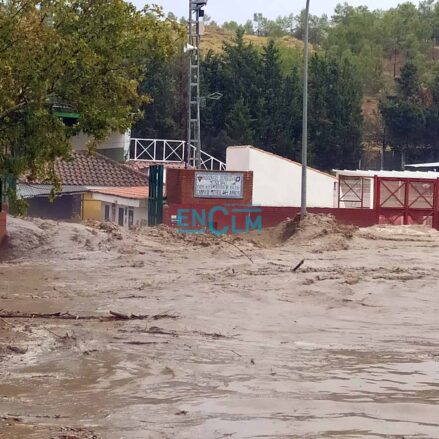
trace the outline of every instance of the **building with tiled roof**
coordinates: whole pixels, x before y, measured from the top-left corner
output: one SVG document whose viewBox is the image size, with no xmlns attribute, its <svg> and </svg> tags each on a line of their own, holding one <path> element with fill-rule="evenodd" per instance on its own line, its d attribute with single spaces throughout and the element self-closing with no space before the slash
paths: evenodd
<svg viewBox="0 0 439 439">
<path fill-rule="evenodd" d="M 82 186 L 111 187 L 128 187 L 143 186 L 147 184 L 148 180 L 144 173 L 142 173 L 123 164 L 112 160 L 98 153 L 92 155 L 86 151 L 76 151 L 72 153 L 72 160 L 58 160 L 55 164 L 55 171 L 60 180 L 62 185 L 71 186 L 77 185 Z"/>
<path fill-rule="evenodd" d="M 61 184 L 61 191 L 53 204 L 49 199 L 54 186 L 35 182 L 23 181 L 18 186 L 18 195 L 27 200 L 29 206 L 28 215 L 53 219 L 73 220 L 71 219 L 110 221 L 115 222 L 122 226 L 139 226 L 147 223 L 148 175 L 98 153 L 92 154 L 86 151 L 73 151 L 71 160 L 57 160 L 55 164 L 55 172 Z"/>
</svg>

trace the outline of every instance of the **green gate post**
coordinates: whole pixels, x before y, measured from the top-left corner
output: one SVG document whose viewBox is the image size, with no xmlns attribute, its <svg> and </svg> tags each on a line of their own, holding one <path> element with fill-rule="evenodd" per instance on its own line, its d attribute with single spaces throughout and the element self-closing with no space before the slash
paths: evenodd
<svg viewBox="0 0 439 439">
<path fill-rule="evenodd" d="M 163 181 L 164 169 L 163 165 L 157 165 L 149 167 L 149 188 L 148 211 L 148 226 L 155 226 L 163 223 Z"/>
<path fill-rule="evenodd" d="M 158 168 L 158 172 L 157 176 L 158 180 L 157 193 L 157 224 L 162 224 L 163 222 L 163 206 L 164 202 L 163 202 L 164 170 L 164 166 L 159 164 Z"/>
<path fill-rule="evenodd" d="M 155 199 L 156 184 L 155 175 L 155 166 L 150 166 L 149 169 L 149 188 L 148 211 L 148 225 L 150 226 L 154 226 L 155 224 L 155 213 L 154 215 L 155 205 L 154 201 Z"/>
</svg>

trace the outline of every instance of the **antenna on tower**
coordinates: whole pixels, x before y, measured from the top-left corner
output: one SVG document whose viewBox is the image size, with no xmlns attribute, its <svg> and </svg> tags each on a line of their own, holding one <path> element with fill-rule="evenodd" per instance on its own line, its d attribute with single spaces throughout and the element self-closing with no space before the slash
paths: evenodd
<svg viewBox="0 0 439 439">
<path fill-rule="evenodd" d="M 188 160 L 189 164 L 195 165 L 196 169 L 200 169 L 201 165 L 201 127 L 200 108 L 201 104 L 200 91 L 200 44 L 201 34 L 200 19 L 205 16 L 203 8 L 207 5 L 207 0 L 189 0 L 188 43 L 185 50 L 189 55 L 189 73 L 188 96 L 187 144 L 188 150 Z M 194 152 L 190 145 L 195 147 Z"/>
</svg>

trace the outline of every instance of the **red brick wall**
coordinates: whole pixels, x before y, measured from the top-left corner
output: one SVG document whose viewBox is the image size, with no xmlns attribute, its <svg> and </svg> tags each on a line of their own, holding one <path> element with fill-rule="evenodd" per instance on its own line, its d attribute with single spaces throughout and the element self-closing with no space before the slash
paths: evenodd
<svg viewBox="0 0 439 439">
<path fill-rule="evenodd" d="M 167 200 L 168 204 L 176 204 L 181 205 L 185 204 L 210 205 L 223 205 L 227 204 L 240 205 L 251 205 L 252 201 L 253 181 L 253 172 L 243 172 L 244 176 L 243 189 L 243 199 L 231 199 L 199 198 L 194 198 L 194 183 L 196 170 L 178 169 L 167 169 L 166 184 Z M 211 171 L 215 172 L 219 171 Z"/>
<path fill-rule="evenodd" d="M 251 206 L 252 200 L 253 172 L 244 172 L 244 195 L 243 200 L 198 198 L 194 198 L 194 188 L 195 170 L 175 169 L 168 169 L 166 186 L 167 190 L 167 205 L 164 210 L 164 223 L 170 226 L 176 225 L 172 223 L 172 217 L 176 217 L 182 208 L 184 217 L 185 229 L 199 229 L 197 218 L 204 215 L 213 222 L 216 230 L 221 230 L 227 227 L 229 232 L 236 230 L 244 231 L 249 217 L 254 225 L 259 214 L 262 219 L 262 227 L 266 228 L 276 226 L 287 218 L 294 218 L 301 210 L 297 207 L 265 207 L 252 206 L 252 209 L 256 209 L 260 212 L 236 212 L 235 209 L 241 209 L 245 206 Z M 310 208 L 308 212 L 319 214 L 333 214 L 340 223 L 364 227 L 376 224 L 377 218 L 375 209 L 342 209 L 320 208 Z M 220 206 L 225 210 L 218 209 L 209 217 L 211 209 Z M 197 215 L 194 221 L 194 210 Z"/>
<path fill-rule="evenodd" d="M 6 221 L 7 215 L 6 217 L 6 212 L 2 211 L 1 213 L 0 211 L 0 244 L 1 244 L 6 235 Z"/>
<path fill-rule="evenodd" d="M 227 202 L 231 200 L 222 200 L 214 205 L 204 203 L 202 204 L 194 204 L 196 203 L 178 205 L 176 204 L 164 206 L 164 224 L 171 226 L 177 226 L 172 221 L 172 216 L 176 217 L 181 209 L 182 223 L 188 224 L 185 229 L 200 229 L 205 228 L 199 225 L 199 221 L 194 218 L 193 212 L 195 211 L 199 217 L 206 216 L 206 224 L 209 220 L 209 213 L 211 213 L 213 208 L 217 209 L 219 207 L 224 209 L 224 211 L 216 211 L 212 217 L 215 230 L 221 230 L 227 227 L 230 233 L 238 229 L 241 231 L 245 230 L 247 217 L 254 218 L 259 214 L 255 213 L 248 214 L 243 212 L 235 213 L 233 209 L 247 209 L 243 205 L 231 204 Z M 248 206 L 249 209 L 258 209 L 260 208 Z M 197 224 L 194 224 L 194 219 Z"/>
<path fill-rule="evenodd" d="M 232 233 L 233 229 L 245 230 L 246 226 L 246 219 L 249 215 L 254 224 L 258 215 L 262 215 L 262 228 L 274 227 L 283 221 L 288 218 L 293 218 L 300 212 L 300 208 L 288 207 L 261 207 L 253 206 L 252 209 L 259 209 L 261 213 L 234 213 L 233 209 L 241 207 L 238 205 L 225 203 L 222 199 L 222 203 L 218 203 L 218 206 L 224 206 L 227 210 L 227 214 L 220 212 L 216 212 L 214 216 L 214 221 L 215 227 L 218 231 L 228 226 L 228 231 Z M 339 222 L 343 224 L 365 227 L 376 224 L 377 217 L 374 209 L 352 209 L 310 208 L 308 211 L 315 214 L 329 214 L 334 215 Z M 199 215 L 206 209 L 209 214 L 209 209 L 214 206 L 197 203 L 190 203 L 186 204 L 172 204 L 165 207 L 164 214 L 164 223 L 172 227 L 172 216 L 176 216 L 180 209 L 185 209 L 184 215 L 187 215 L 185 223 L 190 223 L 192 218 L 191 212 L 195 209 Z"/>
</svg>

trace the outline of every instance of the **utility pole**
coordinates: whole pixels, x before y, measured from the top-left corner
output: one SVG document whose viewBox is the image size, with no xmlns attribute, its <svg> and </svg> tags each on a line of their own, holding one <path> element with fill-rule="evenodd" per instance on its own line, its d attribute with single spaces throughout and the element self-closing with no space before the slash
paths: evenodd
<svg viewBox="0 0 439 439">
<path fill-rule="evenodd" d="M 301 219 L 303 220 L 307 213 L 307 170 L 308 148 L 308 67 L 309 33 L 309 10 L 310 0 L 306 0 L 305 21 L 304 53 L 304 73 L 303 96 L 303 111 L 302 144 L 302 171 L 301 194 Z"/>
<path fill-rule="evenodd" d="M 189 164 L 195 164 L 196 169 L 200 169 L 201 165 L 201 131 L 200 108 L 200 40 L 201 36 L 200 23 L 200 19 L 204 17 L 204 12 L 203 7 L 207 4 L 207 0 L 189 0 L 188 43 L 186 50 L 189 54 L 189 69 L 188 100 L 187 131 L 187 136 L 188 160 Z M 192 149 L 190 145 L 195 146 L 195 156 L 192 155 Z"/>
</svg>

